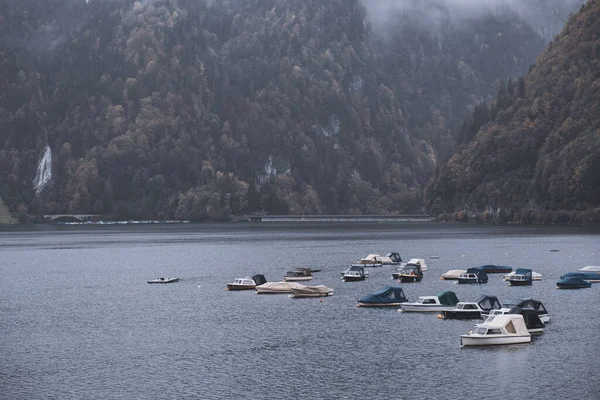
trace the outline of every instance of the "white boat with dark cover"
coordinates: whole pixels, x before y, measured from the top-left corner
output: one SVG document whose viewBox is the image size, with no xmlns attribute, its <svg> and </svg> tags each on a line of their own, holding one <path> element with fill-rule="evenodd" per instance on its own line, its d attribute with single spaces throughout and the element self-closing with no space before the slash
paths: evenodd
<svg viewBox="0 0 600 400">
<path fill-rule="evenodd" d="M 252 277 L 238 278 L 234 279 L 235 282 L 227 283 L 227 289 L 231 291 L 253 290 L 258 285 L 263 284 L 267 282 L 264 275 L 258 274 Z"/>
<path fill-rule="evenodd" d="M 519 307 L 523 309 L 532 309 L 536 311 L 540 320 L 546 324 L 550 321 L 550 316 L 548 312 L 545 308 L 541 301 L 535 300 L 531 298 L 525 298 L 523 299 L 510 300 L 503 303 L 503 307 L 511 308 L 514 307 Z"/>
<path fill-rule="evenodd" d="M 331 288 L 324 285 L 310 286 L 306 286 L 302 285 L 301 287 L 292 287 L 291 289 L 292 293 L 288 297 L 296 298 L 300 298 L 323 297 L 332 296 L 335 290 Z"/>
<path fill-rule="evenodd" d="M 527 329 L 523 316 L 519 314 L 506 314 L 488 317 L 484 323 L 476 325 L 467 335 L 461 335 L 461 346 L 476 346 L 499 345 L 526 343 L 531 342 L 531 335 Z"/>
<path fill-rule="evenodd" d="M 482 313 L 489 313 L 490 311 L 503 308 L 497 297 L 484 295 L 476 302 L 459 302 L 453 309 L 442 311 L 442 315 L 444 319 L 478 319 L 482 318 Z"/>
<path fill-rule="evenodd" d="M 343 281 L 346 282 L 361 281 L 365 280 L 368 275 L 365 272 L 364 268 L 360 266 L 353 266 L 348 269 L 349 270 L 344 271 L 342 278 Z"/>
<path fill-rule="evenodd" d="M 439 312 L 453 309 L 454 307 L 459 301 L 455 293 L 451 291 L 443 291 L 434 296 L 420 296 L 417 301 L 412 303 L 407 302 L 401 304 L 401 311 L 408 312 Z"/>
<path fill-rule="evenodd" d="M 516 307 L 502 307 L 504 308 L 491 310 L 489 314 L 486 319 L 494 316 L 508 314 L 518 314 L 523 315 L 524 320 L 528 331 L 532 334 L 538 334 L 543 332 L 545 325 L 541 320 L 538 315 L 536 310 L 532 309 Z"/>
<path fill-rule="evenodd" d="M 171 277 L 167 278 L 161 277 L 156 279 L 147 281 L 148 284 L 164 284 L 178 282 L 179 280 L 179 278 Z"/>
<path fill-rule="evenodd" d="M 532 280 L 535 281 L 542 280 L 542 275 L 538 273 L 532 271 Z M 510 279 L 510 277 L 515 276 L 517 272 L 515 271 L 512 272 L 504 275 L 503 278 L 504 281 L 509 281 Z"/>
</svg>

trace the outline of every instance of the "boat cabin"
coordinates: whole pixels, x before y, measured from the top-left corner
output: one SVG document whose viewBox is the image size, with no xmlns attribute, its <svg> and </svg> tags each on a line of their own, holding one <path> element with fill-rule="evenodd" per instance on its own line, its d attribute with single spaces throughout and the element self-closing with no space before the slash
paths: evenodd
<svg viewBox="0 0 600 400">
<path fill-rule="evenodd" d="M 488 283 L 488 277 L 486 271 L 481 268 L 477 267 L 475 268 L 470 268 L 463 274 L 459 275 L 458 280 L 457 278 L 459 284 L 470 283 Z"/>
<path fill-rule="evenodd" d="M 363 267 L 361 266 L 353 266 L 349 269 L 345 271 L 342 277 L 343 281 L 357 281 L 364 280 L 366 277 L 365 271 Z"/>
<path fill-rule="evenodd" d="M 402 261 L 401 257 L 399 253 L 391 252 L 389 253 L 387 253 L 385 257 L 391 260 L 392 263 L 397 264 L 401 263 Z"/>
</svg>

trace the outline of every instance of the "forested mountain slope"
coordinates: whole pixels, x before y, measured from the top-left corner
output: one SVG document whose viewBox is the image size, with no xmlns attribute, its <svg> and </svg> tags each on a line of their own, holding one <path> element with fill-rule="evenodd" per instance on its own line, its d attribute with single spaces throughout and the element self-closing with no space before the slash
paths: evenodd
<svg viewBox="0 0 600 400">
<path fill-rule="evenodd" d="M 430 198 L 432 211 L 452 213 L 460 219 L 480 214 L 484 218 L 530 222 L 600 222 L 600 2 L 590 0 L 577 14 L 570 17 L 567 25 L 539 58 L 521 85 L 517 82 L 502 91 L 496 101 L 497 116 L 481 128 L 467 147 L 453 156 L 441 171 L 433 186 Z"/>
<path fill-rule="evenodd" d="M 454 147 L 453 132 L 473 106 L 492 93 L 498 80 L 522 74 L 546 43 L 537 31 L 510 8 L 481 12 L 459 21 L 443 16 L 433 29 L 427 23 L 429 15 L 424 8 L 393 10 L 394 27 L 377 26 L 360 1 L 274 0 L 160 0 L 136 2 L 128 0 L 0 1 L 0 196 L 15 214 L 100 213 L 128 219 L 150 218 L 221 219 L 230 215 L 261 210 L 273 213 L 367 213 L 412 212 L 423 208 L 424 187 L 432 177 L 440 159 Z M 453 1 L 428 2 L 445 16 Z M 40 159 L 47 160 L 47 168 L 38 168 Z"/>
</svg>

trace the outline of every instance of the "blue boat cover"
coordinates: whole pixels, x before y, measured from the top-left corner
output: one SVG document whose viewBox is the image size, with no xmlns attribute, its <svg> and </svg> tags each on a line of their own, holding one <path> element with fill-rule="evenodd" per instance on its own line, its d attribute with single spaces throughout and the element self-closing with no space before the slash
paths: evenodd
<svg viewBox="0 0 600 400">
<path fill-rule="evenodd" d="M 393 286 L 387 286 L 372 294 L 365 296 L 358 301 L 362 303 L 375 304 L 379 304 L 400 303 L 408 301 L 405 296 L 401 287 Z"/>
<path fill-rule="evenodd" d="M 481 283 L 487 283 L 488 281 L 488 277 L 485 268 L 481 267 L 476 267 L 472 268 L 468 268 L 466 272 L 467 274 L 472 273 L 476 274 L 478 278 L 478 282 Z"/>
<path fill-rule="evenodd" d="M 459 301 L 456 295 L 453 291 L 444 291 L 440 292 L 436 295 L 438 298 L 441 304 L 451 306 L 455 306 Z"/>
<path fill-rule="evenodd" d="M 508 266 L 487 265 L 486 265 L 482 265 L 478 267 L 476 267 L 485 270 L 486 272 L 493 271 L 511 272 L 512 271 L 512 267 Z"/>
<path fill-rule="evenodd" d="M 534 309 L 540 313 L 548 313 L 541 301 L 535 300 L 531 298 L 525 298 L 523 299 L 516 299 L 510 300 L 502 304 L 506 307 L 510 307 L 515 306 L 523 308 L 530 308 Z"/>
<path fill-rule="evenodd" d="M 493 309 L 498 309 L 502 308 L 502 306 L 497 297 L 484 295 L 477 302 L 482 309 L 486 311 L 489 311 Z"/>
<path fill-rule="evenodd" d="M 576 288 L 591 287 L 591 283 L 582 279 L 578 277 L 569 276 L 567 277 L 562 277 L 557 283 L 557 287 L 572 288 Z"/>
<path fill-rule="evenodd" d="M 256 285 L 260 285 L 266 283 L 267 281 L 263 274 L 257 274 L 252 277 L 252 278 L 256 284 Z"/>
<path fill-rule="evenodd" d="M 600 273 L 594 272 L 569 272 L 562 276 L 561 275 L 561 279 L 568 278 L 568 277 L 575 278 L 579 278 L 585 280 L 600 280 Z"/>
</svg>

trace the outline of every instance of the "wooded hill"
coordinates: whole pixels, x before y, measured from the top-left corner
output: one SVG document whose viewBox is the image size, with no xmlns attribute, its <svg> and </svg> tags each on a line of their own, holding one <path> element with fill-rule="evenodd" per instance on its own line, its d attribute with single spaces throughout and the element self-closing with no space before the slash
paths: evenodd
<svg viewBox="0 0 600 400">
<path fill-rule="evenodd" d="M 524 74 L 545 45 L 538 20 L 532 26 L 507 6 L 456 20 L 450 12 L 451 1 L 438 0 L 393 12 L 393 24 L 376 26 L 361 2 L 334 0 L 162 0 L 135 2 L 128 0 L 19 0 L 0 0 L 0 172 L 0 196 L 14 214 L 97 213 L 115 216 L 120 219 L 227 219 L 233 214 L 263 211 L 278 214 L 360 213 L 369 214 L 423 211 L 425 188 L 438 167 L 439 160 L 449 157 L 455 144 L 455 133 L 472 108 L 494 94 L 499 81 Z M 31 183 L 46 145 L 52 150 L 52 179 L 37 195 Z M 438 11 L 435 29 L 428 25 L 431 8 Z M 554 16 L 566 11 L 556 8 Z"/>
<path fill-rule="evenodd" d="M 570 17 L 566 26 L 538 59 L 524 80 L 514 81 L 500 91 L 491 109 L 479 109 L 478 120 L 474 125 L 476 133 L 470 142 L 443 166 L 433 185 L 429 199 L 432 212 L 447 213 L 446 218 L 463 220 L 470 219 L 555 223 L 600 223 L 600 1 L 589 1 L 578 13 Z"/>
</svg>

